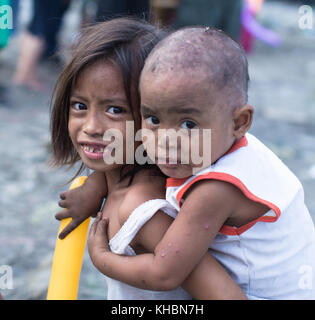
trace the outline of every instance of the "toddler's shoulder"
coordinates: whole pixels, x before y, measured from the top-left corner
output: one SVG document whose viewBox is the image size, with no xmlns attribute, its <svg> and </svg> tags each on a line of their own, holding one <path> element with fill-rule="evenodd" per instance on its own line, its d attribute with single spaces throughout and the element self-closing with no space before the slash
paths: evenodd
<svg viewBox="0 0 315 320">
<path fill-rule="evenodd" d="M 186 187 L 183 196 L 184 201 L 188 198 L 199 200 L 202 198 L 206 201 L 225 202 L 227 198 L 233 199 L 238 197 L 239 195 L 236 187 L 229 183 L 224 181 L 213 179 L 209 179 L 201 177 L 201 179 L 196 179 L 191 185 Z"/>
<path fill-rule="evenodd" d="M 239 227 L 264 215 L 269 209 L 265 204 L 257 202 L 247 197 L 239 188 L 232 184 L 224 181 L 214 180 L 202 180 L 196 183 L 194 188 L 188 191 L 185 198 L 185 202 L 189 201 L 192 206 L 205 207 L 205 212 L 213 212 L 216 214 L 222 213 L 227 219 L 225 224 Z"/>
</svg>

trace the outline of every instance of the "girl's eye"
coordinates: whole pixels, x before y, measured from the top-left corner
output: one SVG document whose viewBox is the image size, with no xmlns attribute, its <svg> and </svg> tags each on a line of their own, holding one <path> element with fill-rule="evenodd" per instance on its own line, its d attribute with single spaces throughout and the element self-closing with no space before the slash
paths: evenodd
<svg viewBox="0 0 315 320">
<path fill-rule="evenodd" d="M 181 125 L 182 128 L 190 130 L 188 129 L 192 129 L 196 127 L 198 125 L 192 121 L 188 120 L 187 121 L 183 121 Z"/>
<path fill-rule="evenodd" d="M 123 113 L 123 109 L 120 107 L 114 106 L 110 106 L 112 107 L 109 107 L 107 111 L 112 114 L 118 114 Z"/>
<path fill-rule="evenodd" d="M 146 118 L 146 122 L 150 125 L 158 125 L 160 122 L 158 118 L 154 116 L 149 116 Z"/>
<path fill-rule="evenodd" d="M 71 103 L 72 107 L 76 110 L 80 111 L 82 110 L 86 110 L 87 108 L 85 104 L 78 102 L 75 102 Z"/>
</svg>

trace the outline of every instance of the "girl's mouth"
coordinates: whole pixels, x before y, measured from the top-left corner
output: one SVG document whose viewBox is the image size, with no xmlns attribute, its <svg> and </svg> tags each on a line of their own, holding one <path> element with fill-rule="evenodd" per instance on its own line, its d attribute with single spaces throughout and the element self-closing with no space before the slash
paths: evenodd
<svg viewBox="0 0 315 320">
<path fill-rule="evenodd" d="M 94 160 L 103 159 L 103 155 L 105 147 L 104 146 L 94 145 L 81 144 L 81 148 L 84 154 L 89 158 Z"/>
</svg>

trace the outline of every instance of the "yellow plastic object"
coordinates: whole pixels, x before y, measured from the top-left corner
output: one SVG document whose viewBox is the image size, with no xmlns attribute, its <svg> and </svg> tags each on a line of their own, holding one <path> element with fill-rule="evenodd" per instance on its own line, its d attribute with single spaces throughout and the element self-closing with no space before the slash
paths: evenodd
<svg viewBox="0 0 315 320">
<path fill-rule="evenodd" d="M 88 218 L 69 234 L 65 239 L 61 240 L 57 237 L 50 281 L 47 296 L 47 300 L 76 300 L 78 291 L 81 268 L 86 242 L 90 219 Z M 76 188 L 84 184 L 86 177 L 77 177 L 70 186 L 70 189 Z M 71 221 L 72 218 L 62 219 L 58 234 L 62 231 L 67 224 Z"/>
</svg>

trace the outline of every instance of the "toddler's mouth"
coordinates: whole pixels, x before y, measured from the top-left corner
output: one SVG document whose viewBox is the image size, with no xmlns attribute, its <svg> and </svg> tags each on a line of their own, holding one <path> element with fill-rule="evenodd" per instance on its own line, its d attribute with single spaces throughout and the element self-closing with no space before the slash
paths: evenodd
<svg viewBox="0 0 315 320">
<path fill-rule="evenodd" d="M 156 164 L 159 165 L 170 167 L 175 167 L 181 164 L 181 161 L 177 159 L 173 159 L 165 158 L 167 159 L 156 158 L 155 161 Z"/>
</svg>

